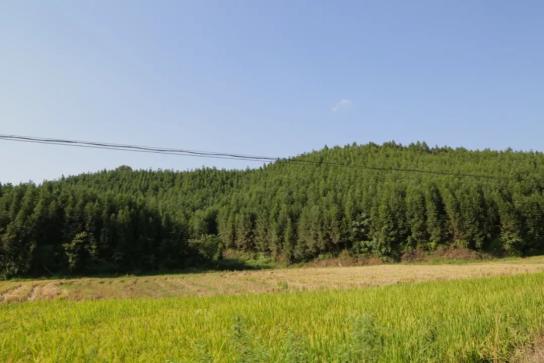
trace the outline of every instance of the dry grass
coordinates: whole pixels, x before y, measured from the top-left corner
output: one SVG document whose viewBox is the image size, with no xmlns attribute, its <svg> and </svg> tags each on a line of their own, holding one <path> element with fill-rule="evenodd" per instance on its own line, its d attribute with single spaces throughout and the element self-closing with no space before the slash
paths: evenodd
<svg viewBox="0 0 544 363">
<path fill-rule="evenodd" d="M 544 335 L 540 335 L 535 339 L 531 343 L 519 348 L 514 354 L 511 361 L 517 363 L 539 363 L 544 362 Z"/>
<path fill-rule="evenodd" d="M 408 265 L 404 264 L 343 267 L 312 267 L 251 271 L 225 272 L 148 276 L 130 276 L 110 278 L 81 278 L 75 279 L 0 281 L 0 302 L 16 302 L 34 300 L 67 299 L 76 300 L 89 300 L 111 298 L 194 296 L 231 295 L 293 290 L 341 289 L 396 284 L 400 283 L 459 279 L 540 272 L 544 270 L 544 256 L 525 259 L 510 259 L 476 263 L 436 265 Z"/>
</svg>

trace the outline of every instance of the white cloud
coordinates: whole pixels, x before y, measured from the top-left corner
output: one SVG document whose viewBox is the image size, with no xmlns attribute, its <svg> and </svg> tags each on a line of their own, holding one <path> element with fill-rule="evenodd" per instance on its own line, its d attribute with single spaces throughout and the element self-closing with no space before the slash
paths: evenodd
<svg viewBox="0 0 544 363">
<path fill-rule="evenodd" d="M 332 112 L 335 112 L 348 109 L 350 108 L 352 104 L 351 100 L 347 99 L 342 99 L 337 102 L 336 103 L 331 109 Z"/>
</svg>

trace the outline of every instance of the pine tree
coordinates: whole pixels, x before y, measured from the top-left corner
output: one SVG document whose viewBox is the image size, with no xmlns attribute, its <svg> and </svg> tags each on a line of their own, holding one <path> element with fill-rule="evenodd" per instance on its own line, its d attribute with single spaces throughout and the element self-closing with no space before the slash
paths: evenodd
<svg viewBox="0 0 544 363">
<path fill-rule="evenodd" d="M 406 212 L 409 226 L 410 226 L 410 233 L 407 240 L 407 244 L 412 248 L 421 247 L 426 247 L 429 241 L 429 237 L 427 229 L 427 216 L 425 196 L 419 189 L 414 188 L 408 192 L 406 203 L 407 208 Z"/>
</svg>

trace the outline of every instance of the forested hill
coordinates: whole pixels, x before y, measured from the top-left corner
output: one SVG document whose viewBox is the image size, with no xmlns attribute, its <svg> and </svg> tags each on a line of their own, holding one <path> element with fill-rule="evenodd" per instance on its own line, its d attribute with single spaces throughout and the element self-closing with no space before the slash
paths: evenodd
<svg viewBox="0 0 544 363">
<path fill-rule="evenodd" d="M 501 152 L 429 147 L 421 143 L 405 146 L 389 143 L 328 148 L 271 164 L 260 169 L 240 171 L 205 169 L 187 172 L 159 171 L 134 171 L 127 167 L 91 174 L 84 174 L 38 185 L 29 184 L 0 186 L 0 275 L 9 276 L 31 274 L 137 272 L 185 268 L 218 259 L 225 248 L 265 254 L 290 262 L 308 260 L 323 254 L 335 254 L 345 250 L 354 255 L 374 255 L 393 260 L 414 249 L 434 249 L 441 245 L 454 245 L 497 254 L 524 255 L 544 252 L 544 154 L 507 151 Z"/>
</svg>

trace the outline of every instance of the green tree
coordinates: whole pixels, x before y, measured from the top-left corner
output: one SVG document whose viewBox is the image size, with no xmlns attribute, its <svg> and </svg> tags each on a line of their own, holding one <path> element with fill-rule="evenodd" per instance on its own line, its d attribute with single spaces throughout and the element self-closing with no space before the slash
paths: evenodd
<svg viewBox="0 0 544 363">
<path fill-rule="evenodd" d="M 96 253 L 96 244 L 93 238 L 86 232 L 80 232 L 75 235 L 72 241 L 63 244 L 64 250 L 67 260 L 67 265 L 70 272 L 76 272 L 78 273 L 83 272 L 88 269 L 92 259 Z"/>
</svg>

